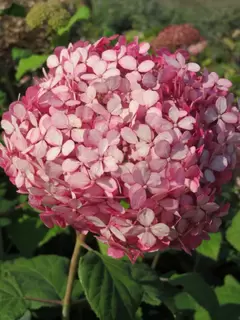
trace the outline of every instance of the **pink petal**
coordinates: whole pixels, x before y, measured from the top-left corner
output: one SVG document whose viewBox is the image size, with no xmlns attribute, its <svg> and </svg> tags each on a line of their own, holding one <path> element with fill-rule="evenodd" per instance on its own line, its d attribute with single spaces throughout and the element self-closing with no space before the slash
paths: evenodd
<svg viewBox="0 0 240 320">
<path fill-rule="evenodd" d="M 94 216 L 88 216 L 85 218 L 96 226 L 102 228 L 102 227 L 106 227 L 105 223 L 100 219 L 98 217 Z"/>
<path fill-rule="evenodd" d="M 39 158 L 40 159 L 44 157 L 45 157 L 45 156 L 47 152 L 47 143 L 45 141 L 42 141 L 38 142 L 35 146 L 34 150 L 34 154 L 37 159 Z"/>
<path fill-rule="evenodd" d="M 80 78 L 83 80 L 87 81 L 91 81 L 97 79 L 97 75 L 92 73 L 91 74 L 89 73 L 84 73 L 86 74 L 82 74 Z"/>
<path fill-rule="evenodd" d="M 150 142 L 151 142 L 152 138 L 152 135 L 151 130 L 149 126 L 145 124 L 139 124 L 135 130 L 134 130 L 139 138 L 143 140 L 143 141 Z"/>
<path fill-rule="evenodd" d="M 227 112 L 223 114 L 222 115 L 222 120 L 227 123 L 231 123 L 231 124 L 239 122 L 238 121 L 238 117 L 235 113 L 231 112 Z"/>
<path fill-rule="evenodd" d="M 122 111 L 122 107 L 121 100 L 118 95 L 116 95 L 108 101 L 107 106 L 108 111 L 113 115 L 120 115 Z"/>
<path fill-rule="evenodd" d="M 13 125 L 7 120 L 2 120 L 1 123 L 1 125 L 3 129 L 6 133 L 6 134 L 11 135 L 13 133 L 14 129 Z"/>
<path fill-rule="evenodd" d="M 178 121 L 179 117 L 179 109 L 175 106 L 173 106 L 169 109 L 169 113 L 168 113 L 171 120 L 175 123 Z"/>
<path fill-rule="evenodd" d="M 196 63 L 191 62 L 187 64 L 187 70 L 192 72 L 196 72 L 200 71 L 200 66 Z"/>
<path fill-rule="evenodd" d="M 103 139 L 100 141 L 98 149 L 100 157 L 101 155 L 102 157 L 107 150 L 109 146 L 108 141 L 105 137 L 104 139 Z"/>
<path fill-rule="evenodd" d="M 144 91 L 143 96 L 144 103 L 149 107 L 150 107 L 157 103 L 159 99 L 159 96 L 157 92 L 156 91 L 148 90 L 146 91 Z"/>
<path fill-rule="evenodd" d="M 155 237 L 152 233 L 148 231 L 149 232 L 145 232 L 139 235 L 138 237 L 142 245 L 143 245 L 149 248 L 155 245 L 156 241 L 157 241 Z"/>
<path fill-rule="evenodd" d="M 108 69 L 103 75 L 103 78 L 106 79 L 111 77 L 120 76 L 120 70 L 119 70 L 115 68 L 110 68 L 112 69 Z"/>
<path fill-rule="evenodd" d="M 184 145 L 180 143 L 178 143 L 174 145 L 171 152 L 171 159 L 176 160 L 183 160 L 186 156 L 188 152 L 188 150 L 187 146 Z"/>
<path fill-rule="evenodd" d="M 77 149 L 77 153 L 76 154 L 78 159 L 85 164 L 90 162 L 95 161 L 98 159 L 98 155 L 97 152 L 89 148 L 83 147 L 85 146 L 80 145 Z"/>
<path fill-rule="evenodd" d="M 167 161 L 163 159 L 153 159 L 155 160 L 151 160 L 149 164 L 150 167 L 152 171 L 160 172 L 161 171 L 166 167 L 167 163 Z"/>
<path fill-rule="evenodd" d="M 16 117 L 17 118 L 22 121 L 25 118 L 26 114 L 26 110 L 23 104 L 19 103 L 17 103 L 13 106 L 13 110 L 14 114 Z"/>
<path fill-rule="evenodd" d="M 207 168 L 204 172 L 204 176 L 208 182 L 212 183 L 215 182 L 215 177 L 212 171 L 208 169 Z"/>
<path fill-rule="evenodd" d="M 153 61 L 151 60 L 146 60 L 141 63 L 140 64 L 138 67 L 138 71 L 141 72 L 145 73 L 146 72 L 150 71 L 154 66 L 155 65 Z"/>
<path fill-rule="evenodd" d="M 196 121 L 193 117 L 189 116 L 188 116 L 184 118 L 178 122 L 178 126 L 183 129 L 190 130 L 192 130 L 194 126 L 193 125 Z"/>
<path fill-rule="evenodd" d="M 119 60 L 119 64 L 120 64 L 122 68 L 129 70 L 135 70 L 137 66 L 137 62 L 135 58 L 131 56 L 127 55 L 123 57 Z"/>
<path fill-rule="evenodd" d="M 72 189 L 82 189 L 86 187 L 86 186 L 90 184 L 90 180 L 88 176 L 85 174 L 81 172 L 75 172 L 77 173 L 73 173 L 67 180 L 67 181 L 69 185 Z"/>
<path fill-rule="evenodd" d="M 138 218 L 138 220 L 143 226 L 148 227 L 151 225 L 155 217 L 155 213 L 150 209 L 146 208 L 147 209 L 142 210 L 139 215 Z"/>
<path fill-rule="evenodd" d="M 102 59 L 108 61 L 116 61 L 117 59 L 117 55 L 115 50 L 112 50 L 111 49 L 104 51 L 102 54 Z"/>
<path fill-rule="evenodd" d="M 142 42 L 144 43 L 140 43 L 139 46 L 139 53 L 142 54 L 148 53 L 147 52 L 150 48 L 150 44 L 146 42 Z"/>
<path fill-rule="evenodd" d="M 105 61 L 99 61 L 97 62 L 92 66 L 93 70 L 96 75 L 101 75 L 106 71 L 107 67 L 107 62 Z"/>
<path fill-rule="evenodd" d="M 223 78 L 221 78 L 217 81 L 217 85 L 222 86 L 228 88 L 230 88 L 232 86 L 232 82 L 227 79 Z"/>
<path fill-rule="evenodd" d="M 51 119 L 53 126 L 54 126 L 59 129 L 63 129 L 68 127 L 68 118 L 64 113 L 60 112 L 56 112 L 52 115 Z"/>
<path fill-rule="evenodd" d="M 159 141 L 156 145 L 154 149 L 155 153 L 161 158 L 166 159 L 170 156 L 170 145 L 167 141 L 163 140 L 164 141 Z"/>
<path fill-rule="evenodd" d="M 227 107 L 227 101 L 225 97 L 219 97 L 216 102 L 216 107 L 219 113 L 219 114 L 223 114 L 226 111 Z"/>
<path fill-rule="evenodd" d="M 139 157 L 146 157 L 148 154 L 150 150 L 150 145 L 144 142 L 139 142 L 137 143 L 136 144 L 136 151 Z"/>
<path fill-rule="evenodd" d="M 84 141 L 84 137 L 86 130 L 84 129 L 79 129 L 75 128 L 71 130 L 71 137 L 73 141 L 78 142 L 79 142 L 79 143 Z"/>
<path fill-rule="evenodd" d="M 111 226 L 110 229 L 113 234 L 120 240 L 124 242 L 126 242 L 126 238 L 125 237 L 115 226 Z"/>
<path fill-rule="evenodd" d="M 75 144 L 72 140 L 68 140 L 63 144 L 62 149 L 62 153 L 64 156 L 68 156 L 74 149 L 75 148 Z"/>
<path fill-rule="evenodd" d="M 138 186 L 137 184 L 132 187 L 131 187 L 129 191 L 129 196 L 132 210 L 133 209 L 138 209 L 142 207 L 146 201 L 147 198 L 145 189 L 139 185 Z"/>
<path fill-rule="evenodd" d="M 91 165 L 90 169 L 90 173 L 92 173 L 89 175 L 93 175 L 94 179 L 96 177 L 100 177 L 102 176 L 104 172 L 103 168 L 103 164 L 102 161 L 98 161 L 96 162 L 92 165 Z"/>
<path fill-rule="evenodd" d="M 57 56 L 55 55 L 50 55 L 47 60 L 47 67 L 51 69 L 52 68 L 54 68 L 58 66 L 59 64 L 59 60 Z"/>
<path fill-rule="evenodd" d="M 207 123 L 210 123 L 215 121 L 218 117 L 217 113 L 216 113 L 215 109 L 214 109 L 210 107 L 210 108 L 207 109 L 205 113 L 205 118 Z"/>
<path fill-rule="evenodd" d="M 75 171 L 79 168 L 80 164 L 80 162 L 76 160 L 72 159 L 67 159 L 65 160 L 64 160 L 62 164 L 62 168 L 64 172 L 70 172 L 70 173 Z"/>
<path fill-rule="evenodd" d="M 60 153 L 61 149 L 60 147 L 53 147 L 49 149 L 46 155 L 46 159 L 49 161 L 51 161 L 55 160 Z"/>
<path fill-rule="evenodd" d="M 104 190 L 104 191 L 112 193 L 118 189 L 116 181 L 113 178 L 105 176 L 100 178 L 95 182 Z"/>
<path fill-rule="evenodd" d="M 210 167 L 212 170 L 220 172 L 225 170 L 227 168 L 228 164 L 227 158 L 221 155 L 217 155 L 213 160 L 210 165 Z"/>
<path fill-rule="evenodd" d="M 121 129 L 121 135 L 123 139 L 127 142 L 131 144 L 136 144 L 138 141 L 137 137 L 135 133 L 132 129 L 128 127 L 125 127 Z"/>
<path fill-rule="evenodd" d="M 158 224 L 151 226 L 151 232 L 157 237 L 162 238 L 169 235 L 170 230 L 168 226 L 166 224 L 162 223 L 158 223 Z"/>
<path fill-rule="evenodd" d="M 41 139 L 41 135 L 40 130 L 39 128 L 34 128 L 30 129 L 30 130 L 27 135 L 26 138 L 31 141 L 31 143 L 35 144 L 36 143 Z"/>
<path fill-rule="evenodd" d="M 116 161 L 112 156 L 108 156 L 106 157 L 105 157 L 103 161 L 105 166 L 105 167 L 104 171 L 107 172 L 113 172 L 118 170 L 118 164 L 117 166 Z"/>
<path fill-rule="evenodd" d="M 52 126 L 52 127 L 49 128 L 45 136 L 45 139 L 47 143 L 53 146 L 58 146 L 62 145 L 63 139 L 63 137 L 61 131 Z"/>
</svg>

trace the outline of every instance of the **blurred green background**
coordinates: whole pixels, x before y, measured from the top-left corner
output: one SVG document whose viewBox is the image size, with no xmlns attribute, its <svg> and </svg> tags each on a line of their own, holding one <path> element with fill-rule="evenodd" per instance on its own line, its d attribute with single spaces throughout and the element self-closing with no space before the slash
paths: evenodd
<svg viewBox="0 0 240 320">
<path fill-rule="evenodd" d="M 50 0 L 46 1 L 22 0 L 0 0 L 0 115 L 7 109 L 10 102 L 17 99 L 31 83 L 34 77 L 41 75 L 47 57 L 57 45 L 65 45 L 80 39 L 93 41 L 102 36 L 109 36 L 113 34 L 125 34 L 129 41 L 138 36 L 141 41 L 150 41 L 155 51 L 166 46 L 171 50 L 182 48 L 189 50 L 192 61 L 197 61 L 200 65 L 218 73 L 221 77 L 225 77 L 233 82 L 232 92 L 240 98 L 240 0 L 84 0 Z M 218 201 L 231 203 L 230 214 L 224 219 L 220 233 L 211 235 L 211 240 L 202 244 L 192 256 L 179 252 L 169 250 L 160 255 L 156 268 L 159 275 L 168 277 L 175 273 L 198 273 L 202 278 L 196 278 L 181 287 L 181 292 L 175 293 L 171 299 L 156 305 L 143 304 L 136 319 L 153 319 L 210 320 L 211 308 L 202 302 L 201 297 L 205 295 L 202 279 L 214 290 L 221 306 L 221 313 L 216 320 L 240 320 L 240 208 L 239 197 L 240 179 L 236 170 L 232 182 L 224 187 L 224 192 Z M 26 196 L 17 194 L 15 187 L 11 185 L 4 173 L 0 170 L 0 265 L 20 257 L 32 258 L 42 254 L 53 254 L 70 258 L 74 242 L 74 232 L 69 229 L 54 228 L 49 230 L 40 221 L 37 213 L 28 206 Z M 59 319 L 59 308 L 42 308 L 22 319 Z M 73 312 L 73 319 L 97 319 L 87 304 Z M 147 255 L 145 259 L 150 265 L 154 255 Z M 89 242 L 95 242 L 90 236 Z"/>
</svg>

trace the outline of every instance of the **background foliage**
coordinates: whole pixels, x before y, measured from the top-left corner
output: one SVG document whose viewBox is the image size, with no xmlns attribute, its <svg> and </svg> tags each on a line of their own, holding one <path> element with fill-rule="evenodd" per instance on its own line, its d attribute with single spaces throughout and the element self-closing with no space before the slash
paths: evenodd
<svg viewBox="0 0 240 320">
<path fill-rule="evenodd" d="M 47 57 L 56 45 L 65 45 L 80 38 L 94 40 L 103 35 L 125 33 L 128 39 L 132 39 L 135 34 L 142 40 L 153 40 L 166 25 L 173 24 L 192 23 L 209 43 L 206 48 L 200 55 L 190 58 L 230 79 L 233 83 L 233 92 L 240 97 L 240 5 L 238 0 L 201 0 L 148 0 L 93 0 L 85 1 L 85 5 L 79 1 L 61 1 L 49 0 L 43 4 L 39 1 L 11 1 L 5 0 L 1 6 L 0 17 L 0 113 L 4 112 L 12 100 L 17 99 L 19 93 L 23 93 L 34 77 L 40 75 Z M 106 256 L 106 248 L 98 243 L 89 235 L 86 242 L 95 250 L 87 253 L 84 248 L 81 252 L 78 274 L 73 288 L 71 319 L 95 319 L 99 316 L 101 320 L 135 319 L 190 320 L 228 319 L 235 320 L 240 319 L 240 214 L 238 179 L 234 179 L 231 184 L 225 186 L 221 201 L 231 202 L 231 209 L 222 226 L 220 233 L 211 235 L 211 240 L 202 244 L 191 256 L 184 253 L 170 250 L 156 254 L 147 254 L 144 260 L 132 265 L 126 259 L 114 260 Z M 61 302 L 65 292 L 69 263 L 75 240 L 74 230 L 57 228 L 47 229 L 39 219 L 38 214 L 28 206 L 26 196 L 17 194 L 15 189 L 4 175 L 0 170 L 0 320 L 52 320 L 61 318 Z M 37 3 L 30 10 L 31 5 Z"/>
</svg>

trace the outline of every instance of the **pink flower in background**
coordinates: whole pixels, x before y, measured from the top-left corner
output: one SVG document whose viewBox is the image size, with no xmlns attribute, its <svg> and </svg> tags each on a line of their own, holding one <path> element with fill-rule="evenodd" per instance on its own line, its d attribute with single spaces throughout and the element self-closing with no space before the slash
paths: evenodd
<svg viewBox="0 0 240 320">
<path fill-rule="evenodd" d="M 5 144 L 0 145 L 0 165 L 21 193 L 28 194 L 30 204 L 40 211 L 40 217 L 47 226 L 51 228 L 54 224 L 64 227 L 68 225 L 83 233 L 90 231 L 101 241 L 109 245 L 108 255 L 118 258 L 127 254 L 133 262 L 140 254 L 163 249 L 167 247 L 180 248 L 188 252 L 200 244 L 203 239 L 208 239 L 208 232 L 217 232 L 223 216 L 227 213 L 227 205 L 219 206 L 215 201 L 217 193 L 221 191 L 222 182 L 227 182 L 236 163 L 236 150 L 240 141 L 239 110 L 232 105 L 232 97 L 227 93 L 231 85 L 230 81 L 218 77 L 216 73 L 201 72 L 197 64 L 186 61 L 187 54 L 179 51 L 173 54 L 164 50 L 153 56 L 148 53 L 149 45 L 136 42 L 128 44 L 123 37 L 109 39 L 103 38 L 93 44 L 79 42 L 66 48 L 58 47 L 46 62 L 50 72 L 26 91 L 26 96 L 13 103 L 2 118 L 3 140 Z"/>
</svg>

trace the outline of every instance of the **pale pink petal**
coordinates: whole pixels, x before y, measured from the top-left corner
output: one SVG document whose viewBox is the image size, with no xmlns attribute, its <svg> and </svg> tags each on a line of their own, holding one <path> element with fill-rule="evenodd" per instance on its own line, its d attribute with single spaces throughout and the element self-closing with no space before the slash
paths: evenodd
<svg viewBox="0 0 240 320">
<path fill-rule="evenodd" d="M 152 138 L 152 134 L 151 130 L 149 126 L 145 124 L 139 124 L 135 130 L 134 130 L 139 138 L 144 141 L 149 142 L 151 142 Z"/>
<path fill-rule="evenodd" d="M 151 60 L 146 60 L 141 63 L 140 64 L 138 67 L 138 71 L 141 72 L 145 73 L 150 71 L 154 66 L 155 65 L 153 61 Z"/>
<path fill-rule="evenodd" d="M 178 143 L 174 145 L 171 152 L 171 159 L 174 160 L 182 160 L 187 156 L 188 150 L 187 146 L 184 145 L 180 143 Z"/>
<path fill-rule="evenodd" d="M 117 57 L 116 51 L 114 50 L 109 49 L 109 50 L 104 51 L 102 54 L 102 59 L 108 61 L 116 61 Z"/>
<path fill-rule="evenodd" d="M 190 130 L 192 130 L 194 128 L 193 124 L 197 122 L 196 121 L 193 117 L 189 116 L 188 116 L 184 118 L 178 122 L 178 126 L 183 129 Z"/>
<path fill-rule="evenodd" d="M 156 145 L 154 149 L 155 153 L 161 158 L 166 159 L 170 156 L 170 146 L 169 142 L 168 142 L 164 140 L 163 141 L 159 141 Z"/>
<path fill-rule="evenodd" d="M 75 128 L 71 130 L 71 136 L 72 140 L 79 143 L 84 141 L 84 137 L 86 130 L 84 129 L 79 129 Z"/>
<path fill-rule="evenodd" d="M 3 129 L 6 133 L 6 134 L 11 135 L 13 133 L 14 129 L 13 125 L 7 120 L 2 120 L 1 123 L 1 125 Z"/>
<path fill-rule="evenodd" d="M 44 157 L 45 157 L 45 156 L 47 152 L 47 143 L 45 141 L 42 141 L 38 142 L 35 146 L 34 150 L 34 154 L 37 159 L 39 158 L 40 159 Z"/>
<path fill-rule="evenodd" d="M 227 107 L 227 101 L 225 97 L 219 97 L 216 102 L 216 107 L 218 111 L 218 113 L 222 114 L 226 111 Z"/>
<path fill-rule="evenodd" d="M 157 240 L 156 238 L 151 232 L 147 231 L 143 233 L 138 236 L 139 240 L 141 243 L 143 245 L 149 248 L 155 245 L 155 244 Z"/>
<path fill-rule="evenodd" d="M 222 119 L 224 122 L 233 124 L 238 122 L 238 118 L 237 114 L 236 114 L 232 112 L 227 112 L 223 114 L 222 115 Z"/>
<path fill-rule="evenodd" d="M 59 64 L 59 60 L 57 56 L 55 55 L 50 55 L 47 60 L 47 67 L 51 69 L 52 68 L 54 68 L 58 66 Z"/>
<path fill-rule="evenodd" d="M 53 146 L 58 146 L 62 145 L 63 139 L 63 137 L 61 131 L 52 126 L 52 127 L 49 128 L 45 136 L 45 139 L 47 143 Z"/>
<path fill-rule="evenodd" d="M 151 160 L 149 164 L 151 170 L 154 171 L 159 172 L 163 170 L 166 166 L 167 165 L 167 161 L 163 159 L 153 159 L 155 160 Z"/>
<path fill-rule="evenodd" d="M 192 72 L 196 72 L 200 71 L 200 66 L 196 63 L 191 62 L 187 64 L 187 70 Z"/>
<path fill-rule="evenodd" d="M 100 157 L 101 155 L 102 157 L 107 150 L 109 146 L 108 140 L 105 138 L 100 141 L 98 149 Z"/>
<path fill-rule="evenodd" d="M 144 91 L 143 95 L 143 99 L 146 106 L 150 107 L 154 105 L 158 102 L 159 98 L 159 94 L 155 91 L 149 90 L 145 91 Z"/>
<path fill-rule="evenodd" d="M 137 184 L 130 188 L 129 193 L 129 197 L 132 210 L 133 209 L 138 209 L 142 207 L 146 201 L 147 198 L 145 189 L 139 185 L 137 185 Z"/>
<path fill-rule="evenodd" d="M 170 230 L 168 226 L 166 224 L 162 223 L 158 223 L 158 224 L 151 226 L 151 232 L 157 237 L 162 238 L 169 235 Z"/>
<path fill-rule="evenodd" d="M 217 113 L 216 113 L 215 109 L 214 109 L 210 107 L 210 108 L 207 109 L 205 113 L 205 118 L 207 123 L 210 123 L 215 121 L 218 117 Z"/>
<path fill-rule="evenodd" d="M 96 182 L 101 188 L 107 192 L 110 192 L 111 193 L 117 190 L 117 184 L 115 180 L 111 177 L 103 176 L 105 177 L 98 178 Z"/>
<path fill-rule="evenodd" d="M 77 149 L 77 150 L 76 154 L 78 159 L 85 164 L 90 162 L 95 161 L 98 159 L 98 153 L 95 151 L 89 148 L 87 148 L 82 145 L 80 145 Z"/>
<path fill-rule="evenodd" d="M 68 118 L 64 113 L 60 112 L 56 112 L 52 115 L 51 119 L 53 126 L 54 126 L 59 129 L 63 129 L 68 127 Z"/>
<path fill-rule="evenodd" d="M 227 79 L 223 78 L 221 78 L 217 81 L 217 85 L 220 86 L 222 86 L 228 88 L 230 88 L 232 86 L 232 82 Z"/>
<path fill-rule="evenodd" d="M 55 160 L 60 153 L 61 152 L 61 148 L 59 147 L 53 147 L 49 149 L 46 155 L 46 159 L 49 161 Z"/>
<path fill-rule="evenodd" d="M 99 161 L 95 162 L 92 166 L 91 164 L 90 171 L 90 172 L 93 176 L 94 177 L 101 177 L 103 175 L 104 171 L 102 161 Z"/>
<path fill-rule="evenodd" d="M 129 55 L 125 55 L 127 56 L 122 57 L 119 61 L 120 66 L 125 69 L 130 70 L 135 70 L 137 66 L 137 62 L 135 58 Z"/>
<path fill-rule="evenodd" d="M 123 139 L 127 142 L 131 144 L 136 144 L 138 141 L 137 137 L 135 133 L 132 129 L 128 127 L 125 127 L 121 129 L 121 135 Z"/>
<path fill-rule="evenodd" d="M 120 240 L 124 242 L 126 242 L 126 238 L 125 237 L 115 226 L 111 226 L 110 229 L 111 232 Z"/>
<path fill-rule="evenodd" d="M 70 173 L 75 171 L 79 168 L 80 164 L 80 162 L 76 160 L 72 159 L 67 159 L 65 160 L 64 160 L 62 164 L 62 168 L 64 172 L 70 172 Z"/>
<path fill-rule="evenodd" d="M 103 74 L 103 78 L 106 79 L 111 77 L 120 76 L 120 70 L 119 70 L 115 68 L 111 68 L 113 69 L 109 69 Z"/>
<path fill-rule="evenodd" d="M 106 71 L 107 67 L 107 62 L 105 61 L 99 61 L 97 62 L 92 66 L 93 70 L 96 75 L 101 75 Z"/>
<path fill-rule="evenodd" d="M 30 129 L 30 130 L 27 135 L 26 138 L 27 139 L 31 141 L 31 143 L 35 144 L 36 143 L 41 139 L 41 135 L 40 130 L 39 128 L 34 128 Z"/>
<path fill-rule="evenodd" d="M 228 161 L 227 158 L 221 155 L 217 155 L 213 160 L 210 165 L 210 167 L 212 170 L 220 172 L 225 170 L 226 169 L 228 165 Z"/>
<path fill-rule="evenodd" d="M 118 164 L 117 166 L 116 161 L 112 156 L 108 156 L 104 158 L 103 162 L 105 166 L 105 167 L 104 171 L 107 172 L 113 172 L 118 170 Z"/>
<path fill-rule="evenodd" d="M 109 112 L 113 115 L 120 115 L 122 111 L 122 107 L 121 100 L 118 95 L 114 95 L 114 97 L 109 100 L 107 104 L 107 108 Z"/>
<path fill-rule="evenodd" d="M 80 78 L 83 80 L 87 81 L 91 81 L 97 79 L 97 75 L 92 73 L 84 73 L 86 74 L 82 74 Z"/>
<path fill-rule="evenodd" d="M 139 52 L 140 54 L 144 54 L 147 53 L 147 52 L 150 48 L 150 44 L 146 42 L 143 42 L 139 44 Z"/>
<path fill-rule="evenodd" d="M 88 216 L 85 218 L 96 226 L 101 228 L 106 227 L 105 223 L 100 219 L 98 217 L 94 216 Z"/>
<path fill-rule="evenodd" d="M 26 110 L 23 104 L 19 103 L 15 103 L 17 104 L 14 104 L 13 109 L 14 114 L 16 117 L 17 118 L 22 121 L 23 121 L 24 117 L 25 119 L 26 114 Z"/>
<path fill-rule="evenodd" d="M 75 172 L 77 173 L 73 173 L 69 178 L 68 176 L 67 181 L 69 185 L 72 189 L 82 189 L 89 185 L 90 184 L 90 180 L 88 176 L 85 174 L 81 172 Z"/>
<path fill-rule="evenodd" d="M 150 150 L 150 145 L 144 142 L 140 142 L 136 143 L 136 149 L 138 156 L 142 157 L 146 157 L 148 154 Z"/>
</svg>

